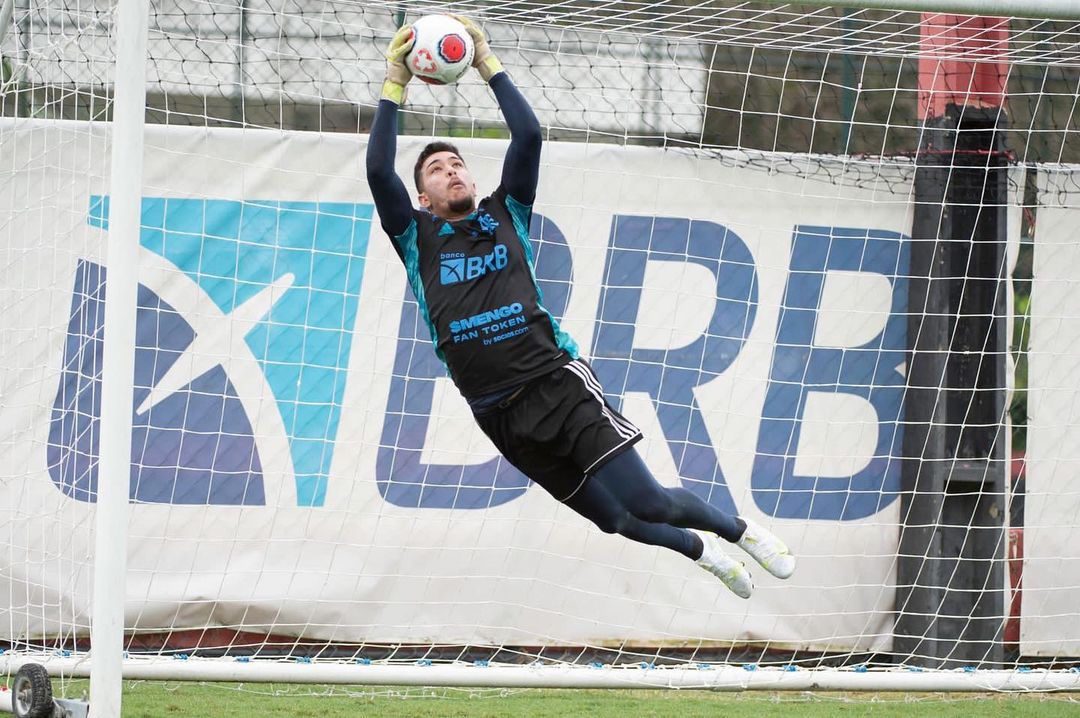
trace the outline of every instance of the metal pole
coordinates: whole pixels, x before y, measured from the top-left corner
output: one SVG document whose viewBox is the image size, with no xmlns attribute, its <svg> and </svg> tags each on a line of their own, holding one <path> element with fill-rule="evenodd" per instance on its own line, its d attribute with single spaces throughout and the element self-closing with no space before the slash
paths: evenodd
<svg viewBox="0 0 1080 718">
<path fill-rule="evenodd" d="M 236 98 L 234 111 L 236 121 L 242 126 L 246 125 L 245 108 L 245 47 L 247 40 L 247 17 L 246 0 L 241 0 L 239 4 L 239 40 L 237 62 L 238 75 L 237 79 Z"/>
<path fill-rule="evenodd" d="M 328 663 L 301 664 L 257 659 L 248 662 L 208 658 L 183 661 L 136 659 L 128 661 L 125 677 L 132 680 L 217 682 L 462 687 L 617 689 L 704 689 L 730 691 L 760 690 L 777 691 L 902 691 L 907 692 L 1080 691 L 1080 675 L 1063 669 L 942 671 L 819 669 L 784 670 L 778 667 L 762 667 L 750 672 L 741 666 L 719 665 L 702 668 L 697 665 L 662 666 L 643 671 L 638 665 L 597 668 L 580 665 L 503 665 L 482 667 L 471 665 L 439 665 Z M 77 658 L 51 658 L 44 664 L 52 672 L 78 678 L 85 675 L 85 665 Z M 21 663 L 10 652 L 0 657 L 0 668 L 13 673 Z M 0 692 L 0 711 L 4 706 L 3 699 L 11 693 Z M 90 715 L 100 718 L 96 705 Z"/>
<path fill-rule="evenodd" d="M 844 51 L 841 56 L 842 69 L 841 112 L 843 120 L 841 131 L 838 153 L 842 154 L 851 153 L 850 144 L 856 101 L 854 58 L 850 52 Z M 845 8 L 842 24 L 843 44 L 846 48 L 850 43 L 850 36 L 855 30 L 855 24 L 851 19 L 854 12 L 851 8 Z"/>
<path fill-rule="evenodd" d="M 149 13 L 149 0 L 119 0 L 117 15 L 115 89 L 111 138 L 110 203 L 103 355 L 102 400 L 95 533 L 95 564 L 92 601 L 90 698 L 95 718 L 119 718 L 121 706 L 123 639 L 126 592 L 126 572 L 137 285 L 144 138 L 146 53 Z"/>
<path fill-rule="evenodd" d="M 13 12 L 14 0 L 3 0 L 3 4 L 0 7 L 0 45 L 5 38 L 11 23 Z"/>
</svg>

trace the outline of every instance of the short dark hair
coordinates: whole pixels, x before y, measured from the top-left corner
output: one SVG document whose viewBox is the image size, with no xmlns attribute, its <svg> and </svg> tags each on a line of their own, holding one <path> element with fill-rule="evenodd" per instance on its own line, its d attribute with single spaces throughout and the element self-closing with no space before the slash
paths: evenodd
<svg viewBox="0 0 1080 718">
<path fill-rule="evenodd" d="M 433 141 L 426 145 L 419 155 L 414 167 L 414 182 L 418 192 L 422 192 L 421 181 L 421 172 L 424 162 L 432 155 L 439 152 L 451 152 L 464 162 L 458 149 L 455 145 L 445 141 Z"/>
</svg>

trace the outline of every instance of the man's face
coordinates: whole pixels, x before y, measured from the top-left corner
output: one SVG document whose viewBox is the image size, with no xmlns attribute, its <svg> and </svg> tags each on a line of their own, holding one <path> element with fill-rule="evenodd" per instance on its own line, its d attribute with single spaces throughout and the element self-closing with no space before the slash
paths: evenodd
<svg viewBox="0 0 1080 718">
<path fill-rule="evenodd" d="M 419 196 L 420 205 L 429 209 L 432 213 L 445 219 L 458 219 L 470 213 L 475 207 L 476 186 L 471 174 L 460 157 L 453 152 L 443 151 L 437 152 L 426 158 L 421 168 L 421 184 L 422 190 Z"/>
</svg>

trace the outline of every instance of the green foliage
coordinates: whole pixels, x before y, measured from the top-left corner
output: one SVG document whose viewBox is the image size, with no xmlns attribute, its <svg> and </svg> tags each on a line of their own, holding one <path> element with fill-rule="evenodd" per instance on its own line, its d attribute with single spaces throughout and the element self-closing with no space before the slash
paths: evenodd
<svg viewBox="0 0 1080 718">
<path fill-rule="evenodd" d="M 1013 275 L 1014 299 L 1014 322 L 1011 351 L 1015 364 L 1014 389 L 1009 410 L 1012 424 L 1012 445 L 1014 452 L 1022 452 L 1026 450 L 1027 428 L 1028 348 L 1031 324 L 1030 310 L 1031 294 L 1032 259 L 1033 247 L 1030 238 L 1025 238 L 1020 250 L 1016 268 Z"/>
<path fill-rule="evenodd" d="M 10 58 L 0 56 L 0 107 L 2 107 L 14 98 L 15 115 L 22 117 L 30 116 L 30 105 L 27 93 L 22 90 L 16 77 L 16 69 Z"/>
<path fill-rule="evenodd" d="M 494 126 L 488 127 L 465 125 L 453 125 L 448 128 L 447 133 L 450 137 L 476 138 L 499 139 L 509 139 L 509 130 L 504 126 Z"/>
</svg>

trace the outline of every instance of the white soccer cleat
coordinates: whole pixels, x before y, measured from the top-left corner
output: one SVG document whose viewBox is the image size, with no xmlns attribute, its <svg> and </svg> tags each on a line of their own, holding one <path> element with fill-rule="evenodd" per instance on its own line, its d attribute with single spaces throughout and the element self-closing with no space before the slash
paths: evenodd
<svg viewBox="0 0 1080 718">
<path fill-rule="evenodd" d="M 750 573 L 742 563 L 726 555 L 723 550 L 719 538 L 714 534 L 702 531 L 693 531 L 701 538 L 703 545 L 703 554 L 695 563 L 705 570 L 711 573 L 721 580 L 727 588 L 740 597 L 746 600 L 750 597 L 754 587 Z"/>
<path fill-rule="evenodd" d="M 772 533 L 750 520 L 740 517 L 746 523 L 746 529 L 743 535 L 736 543 L 749 554 L 764 568 L 775 577 L 782 579 L 786 579 L 792 575 L 795 569 L 795 558 L 783 542 Z"/>
</svg>

